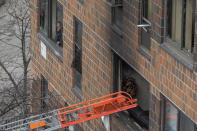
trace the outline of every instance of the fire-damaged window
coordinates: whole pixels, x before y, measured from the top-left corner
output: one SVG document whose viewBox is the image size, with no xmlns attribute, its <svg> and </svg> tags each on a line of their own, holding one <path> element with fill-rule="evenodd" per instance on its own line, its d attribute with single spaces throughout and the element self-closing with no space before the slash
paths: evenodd
<svg viewBox="0 0 197 131">
<path fill-rule="evenodd" d="M 163 102 L 164 106 L 162 107 L 164 107 L 164 111 L 163 115 L 164 121 L 163 131 L 197 131 L 195 123 L 191 120 L 181 111 L 169 101 L 168 100 L 164 98 Z"/>
<path fill-rule="evenodd" d="M 56 0 L 39 0 L 39 31 L 43 33 L 43 34 L 49 38 L 60 47 L 63 47 L 62 32 L 63 34 L 63 9 L 61 4 Z"/>
<path fill-rule="evenodd" d="M 167 19 L 166 26 L 167 24 L 167 29 L 166 33 L 168 39 L 172 41 L 173 44 L 178 46 L 180 48 L 185 50 L 189 52 L 191 52 L 193 51 L 194 43 L 195 17 L 195 1 L 193 0 L 168 0 L 167 3 Z"/>
<path fill-rule="evenodd" d="M 142 128 L 148 129 L 149 125 L 149 83 L 133 69 L 124 61 L 118 56 L 115 54 L 114 53 L 113 60 L 113 90 L 114 92 L 121 91 L 125 91 L 129 93 L 133 98 L 137 98 L 139 106 L 138 106 L 135 108 L 128 110 L 127 110 L 130 116 L 130 118 L 134 119 Z"/>
<path fill-rule="evenodd" d="M 48 110 L 48 82 L 42 75 L 41 82 L 41 112 L 44 112 Z"/>
<path fill-rule="evenodd" d="M 81 89 L 81 85 L 82 69 L 82 22 L 80 21 L 76 18 L 74 18 L 75 31 L 74 34 L 75 32 L 74 39 L 74 58 L 73 62 L 74 72 L 74 87 L 76 87 L 80 89 Z"/>
<path fill-rule="evenodd" d="M 118 31 L 122 29 L 123 15 L 123 0 L 109 0 L 107 1 L 111 4 L 112 8 L 112 24 L 115 30 Z"/>
</svg>

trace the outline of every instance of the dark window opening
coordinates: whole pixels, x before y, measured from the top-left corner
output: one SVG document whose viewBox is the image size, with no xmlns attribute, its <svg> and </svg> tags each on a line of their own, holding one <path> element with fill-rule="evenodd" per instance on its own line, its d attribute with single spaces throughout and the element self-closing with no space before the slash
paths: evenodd
<svg viewBox="0 0 197 131">
<path fill-rule="evenodd" d="M 39 3 L 39 31 L 43 33 L 60 47 L 63 47 L 63 41 L 62 37 L 63 31 L 63 8 L 61 4 L 56 0 L 40 0 Z"/>
<path fill-rule="evenodd" d="M 151 38 L 150 40 L 151 34 L 151 29 L 152 13 L 152 0 L 142 0 L 142 17 L 141 22 L 142 20 L 141 24 L 143 25 L 147 25 L 141 28 L 141 46 L 146 48 L 143 48 L 147 50 L 150 51 L 151 43 Z"/>
<path fill-rule="evenodd" d="M 150 21 L 151 21 L 152 17 L 152 0 L 143 0 L 142 3 L 143 8 L 142 9 L 142 17 Z"/>
<path fill-rule="evenodd" d="M 48 82 L 42 75 L 41 82 L 41 112 L 46 112 L 48 109 Z"/>
<path fill-rule="evenodd" d="M 108 2 L 110 2 L 112 6 L 112 24 L 116 30 L 121 30 L 122 29 L 123 19 L 123 4 L 122 0 L 108 0 Z"/>
<path fill-rule="evenodd" d="M 187 131 L 185 130 L 192 131 L 197 131 L 196 128 L 196 127 L 195 123 L 191 120 L 181 111 L 169 101 L 168 100 L 164 98 L 163 103 L 164 101 L 164 118 L 163 116 L 164 120 L 164 129 L 162 130 L 167 131 Z"/>
<path fill-rule="evenodd" d="M 179 45 L 181 49 L 187 50 L 188 52 L 192 52 L 193 50 L 194 42 L 194 38 L 195 20 L 193 11 L 195 7 L 193 0 L 173 0 L 175 1 L 168 0 L 167 3 L 167 31 L 167 35 L 171 40 L 175 42 Z"/>
<path fill-rule="evenodd" d="M 74 72 L 74 87 L 79 87 L 77 88 L 81 89 L 81 85 L 82 69 L 82 22 L 80 21 L 76 18 L 74 18 L 75 22 L 74 20 L 75 29 L 74 27 L 75 31 L 74 40 L 74 58 L 73 62 Z"/>
<path fill-rule="evenodd" d="M 121 91 L 125 91 L 129 93 L 133 98 L 137 98 L 139 106 L 135 108 L 126 111 L 128 111 L 129 112 L 130 118 L 134 119 L 142 128 L 144 128 L 148 129 L 149 125 L 149 83 L 144 79 L 125 62 L 118 56 L 115 54 L 114 53 L 113 60 L 113 90 L 114 92 Z"/>
<path fill-rule="evenodd" d="M 122 29 L 123 15 L 123 7 L 122 6 L 118 6 L 116 7 L 112 7 L 112 24 L 119 29 Z"/>
</svg>

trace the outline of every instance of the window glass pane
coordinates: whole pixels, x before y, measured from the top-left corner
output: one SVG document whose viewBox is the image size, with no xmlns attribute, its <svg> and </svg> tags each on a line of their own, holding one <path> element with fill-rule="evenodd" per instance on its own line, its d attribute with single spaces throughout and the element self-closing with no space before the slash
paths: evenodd
<svg viewBox="0 0 197 131">
<path fill-rule="evenodd" d="M 150 22 L 152 18 L 152 0 L 147 0 L 148 2 L 148 16 L 147 18 Z"/>
<path fill-rule="evenodd" d="M 171 39 L 172 37 L 172 28 L 171 30 L 172 26 L 172 0 L 168 0 L 167 5 L 167 9 L 168 7 L 167 12 L 167 37 L 168 35 Z"/>
<path fill-rule="evenodd" d="M 170 102 L 166 101 L 165 104 L 165 120 L 164 131 L 176 131 L 178 130 L 177 126 L 178 122 L 178 111 Z"/>
<path fill-rule="evenodd" d="M 179 127 L 180 131 L 195 131 L 195 125 L 187 116 L 182 113 L 180 113 L 180 129 Z"/>
<path fill-rule="evenodd" d="M 40 3 L 39 14 L 40 12 L 39 17 L 40 31 L 41 31 L 47 35 L 48 37 L 48 23 L 49 25 L 48 20 L 48 13 L 49 15 L 48 10 L 48 0 L 40 0 L 39 3 L 40 1 L 39 5 Z"/>
<path fill-rule="evenodd" d="M 63 10 L 62 5 L 58 2 L 57 1 L 56 8 L 56 20 L 57 18 L 56 25 L 57 25 L 56 30 L 56 41 L 60 47 L 63 47 L 63 38 L 62 40 L 63 36 L 62 37 L 63 33 Z"/>
<path fill-rule="evenodd" d="M 122 22 L 123 16 L 122 18 L 123 12 L 122 6 L 117 6 L 119 7 L 115 7 L 114 10 L 114 24 L 121 29 L 122 27 Z"/>
<path fill-rule="evenodd" d="M 63 9 L 62 5 L 58 2 L 57 3 L 57 21 L 61 21 L 59 22 L 63 23 Z"/>
<path fill-rule="evenodd" d="M 75 64 L 75 69 L 80 73 L 82 73 L 82 53 L 80 47 L 79 49 L 77 45 L 75 45 L 75 61 L 74 66 Z"/>
<path fill-rule="evenodd" d="M 151 21 L 152 17 L 152 0 L 143 0 L 143 4 L 142 2 L 143 6 L 142 12 L 144 13 L 142 13 L 143 17 Z"/>
<path fill-rule="evenodd" d="M 51 39 L 55 40 L 56 36 L 56 25 L 57 27 L 56 20 L 56 2 L 58 1 L 54 0 L 51 0 L 51 26 L 52 30 L 51 35 Z"/>
<path fill-rule="evenodd" d="M 47 99 L 48 95 L 48 82 L 43 76 L 41 79 L 41 111 L 46 111 L 48 108 L 48 97 Z"/>
<path fill-rule="evenodd" d="M 82 40 L 82 24 L 79 20 L 75 19 L 75 44 L 77 44 L 78 48 L 81 48 Z"/>
<path fill-rule="evenodd" d="M 190 51 L 191 51 L 192 43 L 192 15 L 193 17 L 192 13 L 193 15 L 192 8 L 193 4 L 192 6 L 192 0 L 186 0 L 186 16 L 185 31 L 185 48 Z"/>
<path fill-rule="evenodd" d="M 172 3 L 172 10 L 171 14 L 172 12 L 171 18 L 172 22 L 171 20 L 171 29 L 168 30 L 171 30 L 171 38 L 172 40 L 177 42 L 177 43 L 181 44 L 182 36 L 181 38 L 182 32 L 182 20 L 183 22 L 182 17 L 182 4 L 183 4 L 182 0 L 173 0 Z"/>
<path fill-rule="evenodd" d="M 144 18 L 148 18 L 148 0 L 143 0 L 142 3 L 143 1 L 142 6 L 143 4 L 143 10 L 142 8 L 143 13 L 144 14 L 142 14 Z"/>
<path fill-rule="evenodd" d="M 78 71 L 74 70 L 74 87 L 80 88 L 81 90 L 81 77 L 82 77 L 80 73 Z"/>
</svg>

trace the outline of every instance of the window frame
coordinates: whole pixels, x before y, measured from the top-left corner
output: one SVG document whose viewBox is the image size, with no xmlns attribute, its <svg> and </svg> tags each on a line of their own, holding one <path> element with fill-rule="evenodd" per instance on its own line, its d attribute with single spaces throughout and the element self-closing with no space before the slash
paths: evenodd
<svg viewBox="0 0 197 131">
<path fill-rule="evenodd" d="M 140 48 L 143 48 L 139 50 L 141 51 L 139 52 L 144 52 L 141 54 L 145 54 L 146 57 L 147 55 L 148 60 L 150 50 L 151 48 L 151 34 L 152 36 L 151 32 L 152 28 L 152 0 L 148 0 L 148 3 L 147 0 L 143 0 L 141 1 L 141 5 L 140 10 L 141 10 L 140 19 L 140 24 L 144 25 L 146 25 L 141 27 L 140 36 Z M 146 39 L 150 42 L 148 42 L 144 43 L 143 40 Z M 147 6 L 146 8 L 145 6 L 145 2 Z M 149 9 L 149 7 L 150 5 L 151 7 L 150 7 L 151 9 Z M 149 36 L 147 34 L 148 32 Z M 144 36 L 145 34 L 145 38 Z"/>
<path fill-rule="evenodd" d="M 41 22 L 40 17 L 41 19 L 40 14 L 41 3 L 44 1 L 40 0 L 39 1 L 38 5 L 39 9 L 39 13 L 38 11 L 39 19 L 39 25 L 38 23 L 39 28 L 39 32 L 43 34 L 44 34 L 45 38 L 46 36 L 48 40 L 49 38 L 51 42 L 52 41 L 53 44 L 58 47 L 61 48 L 63 47 L 63 7 L 61 3 L 57 0 L 55 0 L 55 5 L 53 4 L 54 0 L 46 0 L 46 2 L 48 6 L 46 7 L 48 11 L 47 14 L 48 12 L 48 17 L 47 22 L 48 24 L 46 28 L 48 29 L 46 30 L 48 31 L 44 32 L 45 29 L 41 29 L 40 26 L 41 28 L 40 24 Z M 61 5 L 62 17 L 61 23 L 62 29 L 62 47 L 57 45 L 56 40 L 57 30 L 57 21 L 58 23 L 57 16 L 57 11 L 58 9 L 56 8 L 61 7 L 56 5 Z M 55 17 L 56 22 L 54 23 L 56 23 L 55 26 L 55 30 L 53 30 L 53 20 L 52 22 L 53 18 L 53 6 L 55 6 L 55 11 L 56 9 L 55 15 L 56 19 Z M 54 37 L 53 34 L 54 33 L 56 34 Z"/>
<path fill-rule="evenodd" d="M 111 21 L 112 25 L 116 27 L 118 30 L 122 30 L 123 26 L 122 28 L 123 20 L 123 6 L 121 5 L 117 6 L 112 6 L 112 10 L 111 8 L 112 13 L 110 14 L 112 14 L 112 18 Z M 116 12 L 116 8 L 119 12 L 121 10 L 121 15 L 122 13 L 121 19 L 117 20 L 119 19 L 115 19 L 120 17 L 116 16 L 118 15 Z M 116 21 L 121 21 L 120 24 L 120 25 L 116 23 L 118 22 Z M 118 9 L 119 7 L 120 9 Z"/>
<path fill-rule="evenodd" d="M 48 109 L 48 80 L 43 76 L 41 76 L 41 111 L 44 112 L 42 111 L 47 111 Z"/>
<path fill-rule="evenodd" d="M 191 50 L 186 48 L 185 38 L 186 36 L 186 13 L 187 9 L 186 4 L 187 4 L 187 0 L 182 0 L 182 4 L 181 11 L 182 9 L 181 16 L 182 14 L 181 31 L 182 31 L 181 34 L 181 43 L 179 43 L 176 41 L 172 39 L 172 24 L 173 22 L 170 23 L 170 19 L 172 22 L 172 18 L 169 17 L 172 17 L 172 13 L 173 7 L 171 4 L 171 10 L 169 10 L 170 7 L 168 6 L 170 1 L 172 0 L 167 0 L 165 4 L 166 11 L 165 12 L 165 28 L 166 26 L 165 33 L 165 37 L 164 42 L 166 42 L 172 44 L 172 46 L 174 46 L 179 49 L 183 51 L 187 54 L 189 55 L 193 54 L 194 48 L 195 31 L 195 11 L 196 7 L 194 3 L 195 3 L 194 0 L 191 0 L 192 4 L 193 2 L 192 11 L 192 20 L 191 18 L 192 23 L 192 27 L 191 36 L 192 36 L 191 41 Z M 184 11 L 185 9 L 185 13 Z M 169 26 L 170 24 L 170 28 Z"/>
<path fill-rule="evenodd" d="M 81 90 L 82 88 L 82 44 L 83 28 L 83 23 L 76 17 L 72 18 L 74 19 L 74 46 L 73 45 L 74 51 L 74 56 L 72 66 L 74 70 L 73 76 L 74 80 L 74 88 L 77 88 Z M 76 83 L 77 78 L 81 79 Z M 80 57 L 75 57 L 79 55 L 80 55 Z M 76 37 L 78 36 L 76 35 L 82 35 L 80 36 Z M 76 56 L 76 53 L 80 53 L 78 54 Z"/>
<path fill-rule="evenodd" d="M 166 102 L 169 102 L 178 112 L 177 118 L 178 116 L 177 121 L 177 131 L 180 131 L 181 126 L 180 122 L 181 124 L 181 117 L 184 116 L 189 120 L 191 121 L 194 127 L 194 131 L 197 131 L 197 124 L 193 121 L 184 113 L 172 102 L 167 98 L 164 96 L 162 96 L 162 103 L 164 105 L 160 107 L 162 107 L 161 111 L 162 109 L 161 118 L 163 122 L 162 121 L 162 125 L 161 128 L 162 126 L 162 131 L 165 131 L 165 126 L 166 118 L 165 120 L 166 112 Z"/>
</svg>

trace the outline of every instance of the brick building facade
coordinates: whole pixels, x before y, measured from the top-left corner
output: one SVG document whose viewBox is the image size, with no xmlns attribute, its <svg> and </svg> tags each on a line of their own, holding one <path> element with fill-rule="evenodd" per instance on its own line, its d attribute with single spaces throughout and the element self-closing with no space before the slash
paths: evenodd
<svg viewBox="0 0 197 131">
<path fill-rule="evenodd" d="M 196 8 L 197 0 L 174 0 L 173 2 L 169 0 L 56 0 L 31 0 L 31 7 L 30 11 L 31 15 L 31 72 L 32 78 L 45 78 L 48 84 L 47 89 L 50 93 L 55 91 L 62 95 L 65 101 L 60 101 L 61 105 L 68 104 L 74 104 L 121 90 L 123 90 L 122 84 L 125 80 L 132 79 L 136 85 L 136 93 L 134 97 L 138 98 L 139 108 L 111 115 L 104 121 L 110 124 L 110 130 L 140 130 L 145 129 L 153 131 L 168 130 L 184 130 L 189 125 L 191 131 L 196 131 L 197 115 L 197 78 L 196 69 L 197 55 Z M 96 131 L 107 130 L 102 119 L 97 119 L 82 123 L 73 128 L 77 130 L 92 130 Z M 58 22 L 62 24 L 62 47 L 58 42 L 56 35 L 57 31 L 56 26 Z"/>
</svg>

